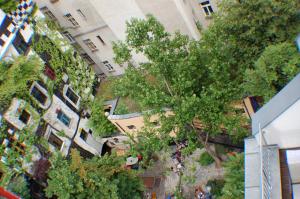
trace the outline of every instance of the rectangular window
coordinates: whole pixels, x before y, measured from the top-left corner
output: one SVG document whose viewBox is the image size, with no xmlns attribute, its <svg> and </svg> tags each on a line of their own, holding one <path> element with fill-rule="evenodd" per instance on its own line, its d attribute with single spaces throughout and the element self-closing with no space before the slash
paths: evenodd
<svg viewBox="0 0 300 199">
<path fill-rule="evenodd" d="M 64 16 L 66 20 L 70 22 L 73 26 L 73 27 L 77 27 L 80 25 L 78 23 L 70 13 L 69 13 Z"/>
<path fill-rule="evenodd" d="M 136 126 L 132 125 L 127 126 L 127 128 L 131 130 L 133 129 L 136 129 Z"/>
<path fill-rule="evenodd" d="M 81 53 L 82 58 L 90 65 L 96 64 L 95 63 L 91 57 L 86 53 L 82 54 Z"/>
<path fill-rule="evenodd" d="M 108 71 L 114 71 L 114 69 L 111 64 L 107 61 L 103 61 L 103 63 L 106 67 Z"/>
<path fill-rule="evenodd" d="M 77 103 L 79 99 L 79 97 L 69 88 L 68 87 L 66 94 L 66 95 L 74 104 L 78 104 Z"/>
<path fill-rule="evenodd" d="M 60 150 L 62 146 L 63 142 L 62 140 L 53 133 L 51 132 L 49 137 L 48 142 L 57 149 Z"/>
<path fill-rule="evenodd" d="M 82 129 L 80 134 L 80 138 L 82 138 L 85 142 L 87 140 L 88 134 L 87 132 Z"/>
<path fill-rule="evenodd" d="M 35 97 L 37 101 L 38 101 L 43 105 L 44 105 L 47 99 L 47 96 L 42 92 L 35 86 L 34 86 L 31 92 L 31 95 Z"/>
<path fill-rule="evenodd" d="M 77 9 L 77 13 L 85 20 L 86 20 L 86 17 L 80 9 Z"/>
<path fill-rule="evenodd" d="M 57 114 L 57 118 L 63 123 L 67 126 L 71 125 L 70 124 L 70 118 L 60 110 Z"/>
<path fill-rule="evenodd" d="M 27 124 L 30 118 L 30 114 L 25 110 L 24 109 L 19 117 L 19 120 L 23 122 L 25 124 Z"/>
<path fill-rule="evenodd" d="M 104 46 L 105 44 L 105 43 L 103 39 L 98 35 L 97 37 Z"/>
<path fill-rule="evenodd" d="M 205 1 L 201 3 L 200 3 L 203 9 L 206 16 L 208 16 L 212 15 L 214 11 L 213 10 L 211 5 L 209 1 Z"/>
<path fill-rule="evenodd" d="M 88 48 L 93 52 L 98 50 L 96 46 L 90 39 L 85 39 L 87 40 L 83 40 L 83 41 Z"/>
<path fill-rule="evenodd" d="M 75 42 L 75 40 L 72 36 L 68 31 L 66 31 L 62 33 L 71 43 Z"/>
<path fill-rule="evenodd" d="M 49 7 L 44 6 L 46 7 L 43 7 L 40 9 L 46 17 L 47 17 L 52 20 L 57 20 L 57 19 L 54 15 L 48 8 Z"/>
</svg>

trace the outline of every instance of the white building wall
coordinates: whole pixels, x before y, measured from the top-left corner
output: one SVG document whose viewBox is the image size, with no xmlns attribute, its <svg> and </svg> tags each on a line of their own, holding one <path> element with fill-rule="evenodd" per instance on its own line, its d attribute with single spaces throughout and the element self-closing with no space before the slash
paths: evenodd
<svg viewBox="0 0 300 199">
<path fill-rule="evenodd" d="M 276 144 L 282 149 L 295 148 L 300 147 L 300 124 L 299 120 L 300 106 L 300 100 L 299 100 L 295 103 L 267 126 L 263 129 L 265 138 L 268 145 Z"/>
<path fill-rule="evenodd" d="M 114 76 L 124 74 L 124 67 L 120 66 L 113 61 L 114 54 L 110 42 L 120 40 L 124 41 L 126 37 L 126 22 L 134 18 L 144 19 L 147 14 L 152 14 L 164 25 L 167 31 L 172 32 L 178 31 L 195 39 L 200 39 L 200 34 L 195 23 L 199 21 L 205 29 L 211 21 L 210 17 L 206 17 L 202 8 L 199 3 L 205 0 L 116 0 L 60 0 L 55 3 L 43 0 L 35 0 L 40 8 L 46 6 L 54 15 L 62 26 L 73 36 L 75 40 L 92 59 L 96 64 L 95 72 L 102 71 L 108 76 Z M 90 39 L 96 45 L 99 50 L 92 52 L 83 42 L 84 39 Z M 75 20 L 79 23 L 79 27 L 74 28 L 71 23 L 63 17 L 69 12 Z M 146 59 L 141 55 L 134 54 L 133 59 L 134 63 L 144 62 Z M 113 66 L 114 70 L 110 71 L 101 63 L 106 60 Z M 215 12 L 216 10 L 216 2 L 219 0 L 209 0 Z M 107 42 L 104 47 L 97 37 L 98 34 Z M 82 14 L 78 13 L 79 8 Z"/>
<path fill-rule="evenodd" d="M 292 182 L 292 183 L 296 184 L 295 183 L 299 184 L 300 182 L 300 150 L 287 150 L 286 152 L 288 165 L 289 167 L 290 174 Z"/>
</svg>

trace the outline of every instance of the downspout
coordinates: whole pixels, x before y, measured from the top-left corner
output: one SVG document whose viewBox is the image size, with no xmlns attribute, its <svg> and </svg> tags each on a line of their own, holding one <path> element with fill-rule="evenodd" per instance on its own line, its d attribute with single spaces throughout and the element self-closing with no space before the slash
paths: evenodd
<svg viewBox="0 0 300 199">
<path fill-rule="evenodd" d="M 81 118 L 80 115 L 81 117 L 81 112 L 80 110 L 79 116 L 79 120 L 78 120 L 76 128 L 75 133 L 71 139 L 71 143 L 66 156 L 68 158 L 70 154 L 71 147 L 78 132 L 78 129 Z"/>
</svg>

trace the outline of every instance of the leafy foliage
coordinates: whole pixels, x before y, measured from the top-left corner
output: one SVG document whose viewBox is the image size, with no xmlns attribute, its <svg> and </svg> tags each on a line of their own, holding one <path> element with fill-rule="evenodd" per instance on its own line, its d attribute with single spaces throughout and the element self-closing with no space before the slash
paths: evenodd
<svg viewBox="0 0 300 199">
<path fill-rule="evenodd" d="M 221 198 L 222 194 L 222 189 L 224 185 L 224 180 L 216 179 L 212 180 L 209 180 L 206 185 L 206 186 L 210 186 L 211 188 L 211 194 L 212 194 L 214 198 L 218 199 Z"/>
<path fill-rule="evenodd" d="M 171 139 L 166 139 L 170 132 L 177 132 L 177 140 L 187 139 L 188 136 L 193 135 L 195 139 L 189 139 L 198 142 L 198 135 L 186 127 L 193 126 L 193 122 L 195 118 L 199 118 L 203 127 L 203 131 L 207 131 L 213 136 L 221 132 L 228 127 L 228 129 L 232 130 L 231 135 L 241 139 L 248 133 L 242 126 L 243 121 L 242 117 L 235 114 L 227 114 L 233 111 L 231 103 L 234 98 L 231 91 L 236 89 L 229 84 L 225 86 L 222 78 L 215 79 L 215 71 L 210 71 L 205 51 L 198 41 L 191 40 L 186 36 L 176 32 L 173 36 L 166 32 L 163 26 L 151 15 L 145 20 L 134 19 L 127 23 L 127 38 L 125 43 L 120 42 L 114 44 L 115 60 L 120 64 L 126 63 L 129 66 L 124 76 L 119 79 L 114 89 L 115 93 L 120 96 L 126 96 L 138 102 L 142 108 L 151 108 L 150 114 L 157 114 L 159 117 L 160 127 L 155 129 L 154 137 L 148 140 L 159 140 L 156 144 L 158 149 L 166 145 L 160 143 Z M 139 67 L 133 67 L 130 62 L 132 53 L 143 54 L 146 58 L 145 62 L 139 64 Z M 147 148 L 146 143 L 153 143 L 146 141 L 144 147 Z M 168 110 L 172 110 L 172 114 L 168 113 Z"/>
<path fill-rule="evenodd" d="M 131 171 L 126 171 L 122 166 L 122 159 L 114 155 L 111 156 L 95 157 L 89 160 L 83 160 L 77 151 L 73 150 L 71 153 L 71 161 L 68 161 L 58 154 L 52 159 L 52 166 L 49 175 L 48 186 L 46 189 L 46 193 L 47 197 L 58 196 L 56 197 L 65 199 L 72 198 L 107 198 L 116 199 L 129 197 L 134 199 L 141 198 L 141 192 L 143 189 L 141 182 L 137 177 L 135 173 Z"/>
<path fill-rule="evenodd" d="M 246 70 L 245 75 L 245 90 L 253 95 L 262 96 L 266 102 L 279 90 L 283 88 L 299 71 L 300 63 L 300 57 L 298 52 L 294 45 L 286 42 L 274 45 L 268 46 L 264 51 L 256 62 L 255 61 L 254 69 L 250 69 Z"/>
<path fill-rule="evenodd" d="M 7 188 L 9 190 L 15 194 L 22 197 L 24 199 L 31 199 L 30 192 L 27 181 L 26 180 L 23 176 L 19 176 L 17 177 L 12 179 L 9 184 Z"/>
<path fill-rule="evenodd" d="M 95 133 L 93 133 L 97 136 L 103 137 L 104 136 L 108 136 L 113 134 L 116 132 L 116 128 L 108 119 L 105 115 L 104 108 L 103 100 L 96 98 L 92 105 L 91 110 L 91 116 L 89 119 L 89 124 L 90 128 L 92 128 Z"/>
<path fill-rule="evenodd" d="M 16 10 L 18 2 L 15 0 L 0 0 L 0 7 L 4 12 L 9 13 Z"/>
<path fill-rule="evenodd" d="M 11 61 L 0 61 L 0 112 L 6 109 L 10 103 L 13 97 L 25 97 L 28 92 L 28 85 L 35 80 L 39 79 L 39 75 L 43 69 L 42 64 L 38 58 L 33 56 L 28 57 L 20 56 Z"/>
<path fill-rule="evenodd" d="M 95 79 L 95 74 L 91 67 L 76 53 L 74 48 L 60 35 L 58 31 L 49 29 L 45 27 L 45 23 L 38 20 L 35 28 L 37 32 L 42 34 L 43 30 L 47 32 L 47 36 L 40 36 L 34 40 L 33 49 L 39 54 L 43 60 L 51 66 L 55 70 L 57 83 L 56 84 L 60 83 L 61 79 L 64 74 L 68 75 L 70 83 L 72 87 L 78 94 L 81 98 L 81 107 L 86 107 L 91 103 L 92 99 L 91 95 L 92 93 L 92 89 Z"/>
<path fill-rule="evenodd" d="M 240 199 L 244 198 L 244 157 L 243 153 L 239 154 L 235 155 L 237 156 L 230 156 L 228 162 L 227 161 L 224 165 L 225 171 L 225 176 L 224 178 L 225 182 L 224 186 L 222 190 L 222 199 L 231 199 L 233 198 Z"/>
<path fill-rule="evenodd" d="M 213 163 L 214 161 L 214 160 L 207 152 L 203 152 L 205 153 L 202 153 L 200 157 L 199 162 L 202 166 L 207 166 Z"/>
</svg>

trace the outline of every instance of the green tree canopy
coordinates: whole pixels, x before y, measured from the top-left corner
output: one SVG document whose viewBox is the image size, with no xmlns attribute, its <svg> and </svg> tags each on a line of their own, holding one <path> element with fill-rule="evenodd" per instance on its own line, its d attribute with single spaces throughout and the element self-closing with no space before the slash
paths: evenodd
<svg viewBox="0 0 300 199">
<path fill-rule="evenodd" d="M 225 182 L 224 186 L 222 190 L 222 199 L 234 199 L 232 198 L 239 199 L 243 199 L 244 197 L 244 157 L 243 153 L 234 156 L 230 156 L 228 162 L 227 161 L 224 165 L 225 171 L 225 176 L 224 178 Z"/>
<path fill-rule="evenodd" d="M 245 81 L 244 86 L 246 91 L 254 95 L 263 97 L 266 102 L 271 98 L 272 98 L 275 93 L 281 89 L 299 72 L 300 62 L 300 56 L 294 44 L 285 42 L 274 45 L 271 45 L 267 47 L 256 62 L 255 61 L 254 69 L 247 69 L 245 73 Z"/>
<path fill-rule="evenodd" d="M 108 136 L 114 134 L 117 130 L 115 126 L 111 123 L 105 115 L 104 108 L 104 104 L 102 99 L 96 98 L 92 105 L 91 110 L 91 116 L 89 119 L 89 123 L 88 123 L 91 129 L 93 129 L 94 133 L 95 136 L 104 137 L 104 136 Z"/>
<path fill-rule="evenodd" d="M 52 165 L 48 175 L 49 175 L 48 186 L 46 189 L 46 193 L 47 197 L 57 196 L 59 199 L 80 198 L 92 198 L 96 199 L 100 198 L 107 199 L 116 199 L 131 198 L 136 199 L 141 198 L 141 195 L 143 188 L 141 181 L 137 176 L 135 172 L 126 170 L 123 166 L 125 162 L 122 158 L 112 155 L 110 156 L 106 155 L 102 157 L 94 157 L 93 159 L 85 160 L 82 158 L 76 150 L 72 150 L 71 155 L 71 160 L 69 161 L 63 158 L 60 154 L 56 154 L 51 161 Z"/>
<path fill-rule="evenodd" d="M 28 88 L 31 82 L 38 79 L 41 72 L 42 72 L 43 66 L 41 62 L 37 57 L 33 56 L 28 57 L 20 56 L 13 59 L 13 61 L 0 61 L 0 112 L 6 109 L 10 103 L 13 97 L 25 97 L 28 92 Z"/>
<path fill-rule="evenodd" d="M 165 138 L 172 131 L 176 131 L 180 139 L 185 139 L 190 132 L 187 128 L 187 124 L 193 127 L 193 119 L 199 118 L 204 127 L 205 131 L 209 131 L 214 135 L 222 131 L 221 126 L 236 124 L 232 135 L 244 134 L 245 130 L 241 128 L 240 121 L 235 114 L 229 114 L 232 110 L 231 103 L 233 98 L 230 94 L 230 90 L 233 89 L 230 85 L 222 90 L 216 90 L 218 84 L 222 84 L 222 82 L 215 82 L 215 73 L 207 68 L 206 64 L 208 60 L 200 43 L 178 33 L 171 35 L 165 31 L 164 27 L 151 15 L 145 20 L 134 19 L 127 24 L 127 38 L 125 43 L 120 42 L 114 45 L 114 49 L 116 56 L 115 60 L 120 64 L 129 64 L 125 74 L 119 81 L 115 88 L 116 93 L 121 96 L 128 96 L 138 102 L 143 107 L 151 107 L 152 111 L 150 114 L 159 114 L 161 127 L 159 130 L 159 138 Z M 135 67 L 130 64 L 131 57 L 133 53 L 143 54 L 147 60 L 143 63 L 139 64 L 139 67 Z M 165 114 L 168 109 L 175 113 L 167 116 Z"/>
<path fill-rule="evenodd" d="M 0 7 L 4 12 L 9 13 L 16 10 L 18 2 L 15 0 L 0 0 Z"/>
</svg>

